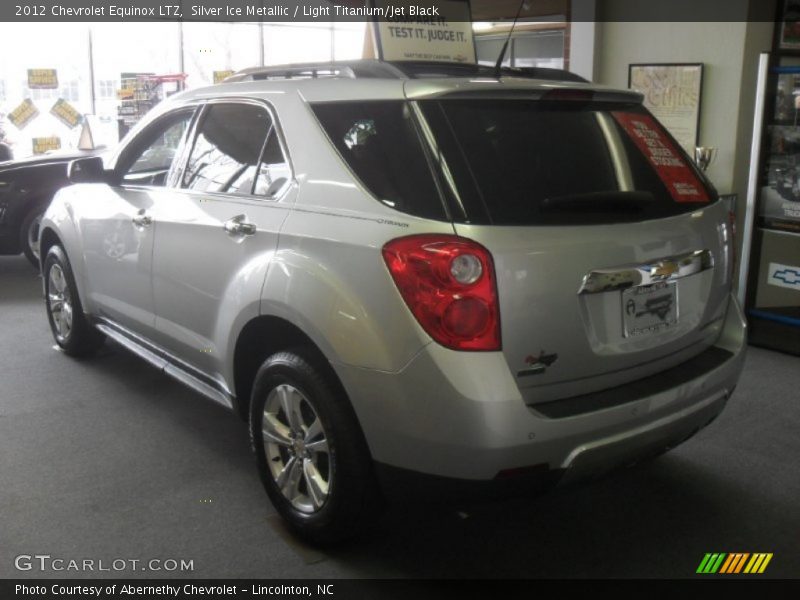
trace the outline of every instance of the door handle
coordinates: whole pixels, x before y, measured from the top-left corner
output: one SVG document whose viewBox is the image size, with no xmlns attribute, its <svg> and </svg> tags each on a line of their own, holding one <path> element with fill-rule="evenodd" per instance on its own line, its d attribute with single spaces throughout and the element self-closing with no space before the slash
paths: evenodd
<svg viewBox="0 0 800 600">
<path fill-rule="evenodd" d="M 144 209 L 142 209 L 132 218 L 132 222 L 136 227 L 143 228 L 147 227 L 151 225 L 153 221 L 152 216 L 148 215 Z"/>
<path fill-rule="evenodd" d="M 257 230 L 256 224 L 247 221 L 246 215 L 242 214 L 234 217 L 224 222 L 223 226 L 225 231 L 230 235 L 250 236 L 255 234 Z"/>
</svg>

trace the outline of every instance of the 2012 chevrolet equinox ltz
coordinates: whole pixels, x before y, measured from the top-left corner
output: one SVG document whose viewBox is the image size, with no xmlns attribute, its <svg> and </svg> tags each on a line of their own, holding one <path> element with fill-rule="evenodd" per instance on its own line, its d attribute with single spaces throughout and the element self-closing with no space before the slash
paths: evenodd
<svg viewBox="0 0 800 600">
<path fill-rule="evenodd" d="M 744 357 L 744 318 L 731 292 L 734 251 L 729 209 L 666 130 L 642 106 L 638 93 L 594 87 L 565 72 L 356 61 L 349 63 L 248 70 L 221 85 L 183 93 L 162 103 L 139 124 L 104 165 L 99 158 L 78 159 L 69 168 L 73 185 L 59 192 L 42 220 L 41 249 L 47 312 L 56 342 L 69 356 L 91 354 L 108 336 L 199 392 L 247 416 L 260 475 L 275 507 L 294 529 L 311 540 L 332 541 L 353 534 L 367 517 L 378 490 L 377 466 L 475 483 L 545 473 L 567 480 L 649 456 L 680 443 L 716 418 L 734 389 Z"/>
</svg>

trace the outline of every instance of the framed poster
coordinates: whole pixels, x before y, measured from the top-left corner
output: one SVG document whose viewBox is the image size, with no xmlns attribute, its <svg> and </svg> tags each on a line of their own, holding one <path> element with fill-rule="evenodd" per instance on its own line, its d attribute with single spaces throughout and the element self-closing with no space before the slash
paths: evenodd
<svg viewBox="0 0 800 600">
<path fill-rule="evenodd" d="M 785 0 L 780 29 L 780 49 L 800 49 L 800 0 Z"/>
<path fill-rule="evenodd" d="M 669 131 L 691 158 L 693 158 L 698 139 L 702 85 L 703 63 L 687 63 L 683 64 L 629 64 L 629 76 L 628 87 L 644 94 L 644 104 Z"/>
</svg>

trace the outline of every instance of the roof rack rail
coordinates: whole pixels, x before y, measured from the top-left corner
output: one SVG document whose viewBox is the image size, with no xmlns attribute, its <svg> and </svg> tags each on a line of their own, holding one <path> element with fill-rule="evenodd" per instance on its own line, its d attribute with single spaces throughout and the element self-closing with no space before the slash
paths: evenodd
<svg viewBox="0 0 800 600">
<path fill-rule="evenodd" d="M 280 79 L 341 78 L 360 79 L 405 79 L 467 77 L 496 78 L 497 74 L 493 66 L 465 63 L 452 63 L 421 61 L 394 62 L 371 59 L 349 61 L 282 65 L 247 68 L 227 78 L 226 82 Z M 513 67 L 503 67 L 500 72 L 501 77 L 510 77 L 588 83 L 586 79 L 566 70 L 538 67 L 517 68 Z"/>
<path fill-rule="evenodd" d="M 245 69 L 236 73 L 225 79 L 226 82 L 284 79 L 341 78 L 359 79 L 366 78 L 377 78 L 402 79 L 407 77 L 390 63 L 369 59 L 364 60 L 320 63 L 309 63 L 256 67 Z"/>
</svg>

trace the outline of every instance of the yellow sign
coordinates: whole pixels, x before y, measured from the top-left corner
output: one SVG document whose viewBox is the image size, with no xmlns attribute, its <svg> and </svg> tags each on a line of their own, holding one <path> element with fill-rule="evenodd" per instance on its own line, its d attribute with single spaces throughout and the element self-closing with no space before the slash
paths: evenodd
<svg viewBox="0 0 800 600">
<path fill-rule="evenodd" d="M 82 115 L 69 103 L 63 99 L 59 98 L 50 110 L 50 113 L 63 123 L 70 128 L 73 128 L 80 123 L 83 119 Z"/>
<path fill-rule="evenodd" d="M 14 109 L 7 116 L 8 120 L 19 129 L 21 130 L 31 121 L 39 115 L 39 111 L 30 99 L 26 98 L 23 102 Z"/>
<path fill-rule="evenodd" d="M 31 89 L 53 89 L 58 88 L 57 69 L 28 69 L 28 87 Z"/>
<path fill-rule="evenodd" d="M 476 58 L 471 18 L 470 3 L 462 0 L 381 0 L 374 0 L 373 6 L 381 11 L 384 17 L 373 21 L 376 32 L 380 59 L 388 61 L 432 61 L 476 64 Z"/>
<path fill-rule="evenodd" d="M 49 137 L 32 138 L 33 150 L 33 154 L 43 154 L 49 151 L 58 150 L 61 148 L 61 141 L 59 137 L 55 136 Z"/>
<path fill-rule="evenodd" d="M 223 70 L 219 71 L 213 71 L 213 83 L 216 84 L 223 82 L 226 78 L 234 74 L 234 70 Z"/>
</svg>

